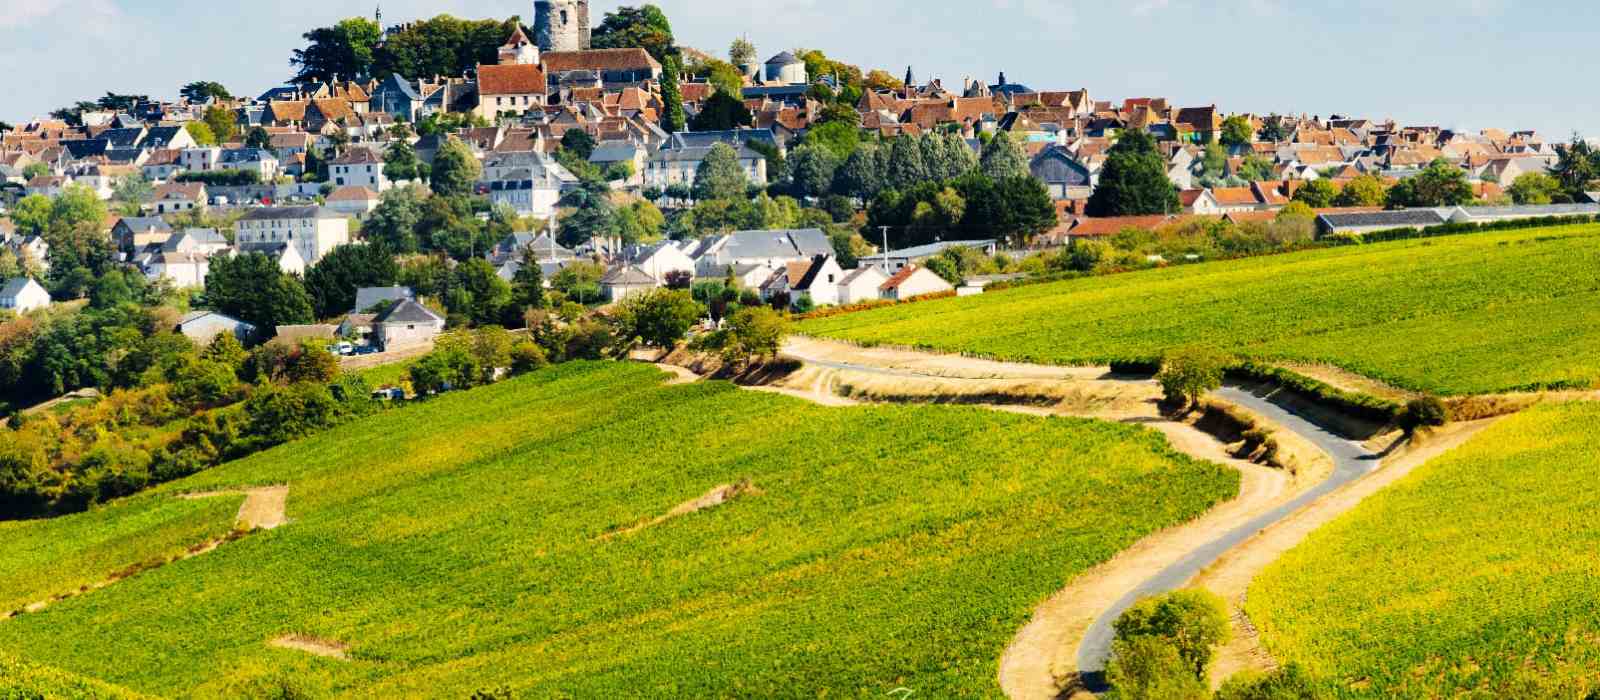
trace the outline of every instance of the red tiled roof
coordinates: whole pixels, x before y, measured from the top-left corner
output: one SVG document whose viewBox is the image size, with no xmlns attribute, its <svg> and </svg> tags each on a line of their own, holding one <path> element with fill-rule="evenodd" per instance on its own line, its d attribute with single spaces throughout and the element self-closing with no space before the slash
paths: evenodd
<svg viewBox="0 0 1600 700">
<path fill-rule="evenodd" d="M 880 291 L 888 291 L 897 287 L 911 277 L 921 267 L 914 265 L 907 265 L 890 278 L 880 286 Z"/>
<path fill-rule="evenodd" d="M 662 66 L 642 48 L 625 48 L 623 49 L 596 49 L 579 51 L 549 52 L 542 54 L 542 62 L 546 70 L 555 73 L 561 73 L 574 70 L 641 70 L 648 69 L 659 71 Z"/>
<path fill-rule="evenodd" d="M 544 72 L 536 65 L 486 65 L 478 67 L 479 95 L 524 95 L 533 94 L 542 95 L 547 92 L 548 84 Z"/>
</svg>

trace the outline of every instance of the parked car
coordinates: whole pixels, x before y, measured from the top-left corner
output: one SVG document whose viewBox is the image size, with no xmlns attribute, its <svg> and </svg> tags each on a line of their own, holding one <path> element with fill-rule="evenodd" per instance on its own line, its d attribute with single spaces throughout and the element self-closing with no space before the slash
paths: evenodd
<svg viewBox="0 0 1600 700">
<path fill-rule="evenodd" d="M 364 355 L 378 354 L 381 351 L 375 346 L 368 345 L 359 347 L 355 350 L 354 354 L 359 356 Z"/>
<path fill-rule="evenodd" d="M 405 394 L 403 389 L 396 387 L 389 387 L 374 391 L 371 397 L 375 400 L 392 401 L 405 400 Z"/>
<path fill-rule="evenodd" d="M 348 342 L 341 342 L 336 346 L 338 355 L 345 356 L 350 356 L 355 354 L 355 346 Z"/>
</svg>

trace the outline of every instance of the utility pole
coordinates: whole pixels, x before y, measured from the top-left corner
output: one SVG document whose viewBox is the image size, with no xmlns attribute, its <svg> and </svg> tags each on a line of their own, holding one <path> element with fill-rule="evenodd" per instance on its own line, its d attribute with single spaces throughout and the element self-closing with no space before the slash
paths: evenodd
<svg viewBox="0 0 1600 700">
<path fill-rule="evenodd" d="M 886 275 L 889 270 L 889 261 L 888 256 L 890 252 L 887 239 L 888 226 L 880 226 L 882 239 L 881 258 L 881 266 Z"/>
</svg>

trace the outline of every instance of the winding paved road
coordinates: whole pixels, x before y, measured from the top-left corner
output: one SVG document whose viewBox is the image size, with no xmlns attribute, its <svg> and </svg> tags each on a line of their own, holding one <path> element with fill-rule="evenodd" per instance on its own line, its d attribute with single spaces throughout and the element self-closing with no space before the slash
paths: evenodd
<svg viewBox="0 0 1600 700">
<path fill-rule="evenodd" d="M 1215 392 L 1219 397 L 1257 413 L 1310 441 L 1333 459 L 1334 469 L 1328 478 L 1294 500 L 1202 546 L 1128 593 L 1100 616 L 1088 630 L 1078 652 L 1076 665 L 1089 690 L 1098 692 L 1106 689 L 1103 676 L 1114 636 L 1113 621 L 1141 598 L 1177 590 L 1225 553 L 1259 532 L 1322 497 L 1378 469 L 1381 465 L 1378 456 L 1359 443 L 1338 436 L 1268 400 L 1239 388 L 1228 387 Z"/>
</svg>

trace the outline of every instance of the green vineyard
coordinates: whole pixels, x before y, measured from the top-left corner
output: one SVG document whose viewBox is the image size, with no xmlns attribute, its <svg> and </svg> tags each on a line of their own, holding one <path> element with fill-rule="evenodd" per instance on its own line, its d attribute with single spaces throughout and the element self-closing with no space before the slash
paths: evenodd
<svg viewBox="0 0 1600 700">
<path fill-rule="evenodd" d="M 1412 389 L 1455 395 L 1543 388 L 1588 388 L 1600 378 L 1600 227 L 1588 225 L 1355 246 L 1037 285 L 971 297 L 914 304 L 808 321 L 799 325 L 802 333 L 866 343 L 911 346 L 1054 364 L 1100 364 L 1119 359 L 1152 358 L 1179 346 L 1206 344 L 1252 358 L 1325 362 Z"/>
<path fill-rule="evenodd" d="M 178 501 L 177 494 L 287 483 L 289 523 L 0 623 L 0 650 L 66 672 L 160 695 L 467 696 L 503 687 L 528 697 L 723 696 L 881 696 L 904 687 L 921 697 L 993 697 L 999 654 L 1037 604 L 1072 577 L 1157 530 L 1191 519 L 1238 492 L 1237 473 L 1175 453 L 1159 434 L 1139 427 L 946 407 L 829 408 L 713 382 L 668 388 L 648 365 L 579 363 L 393 411 L 220 467 L 115 506 L 53 521 L 8 524 L 0 533 L 0 594 L 13 605 L 64 586 L 69 589 L 229 529 L 239 498 Z M 724 485 L 739 485 L 722 505 L 670 518 L 674 508 Z M 268 644 L 288 636 L 336 646 L 349 658 L 330 658 Z"/>
</svg>

